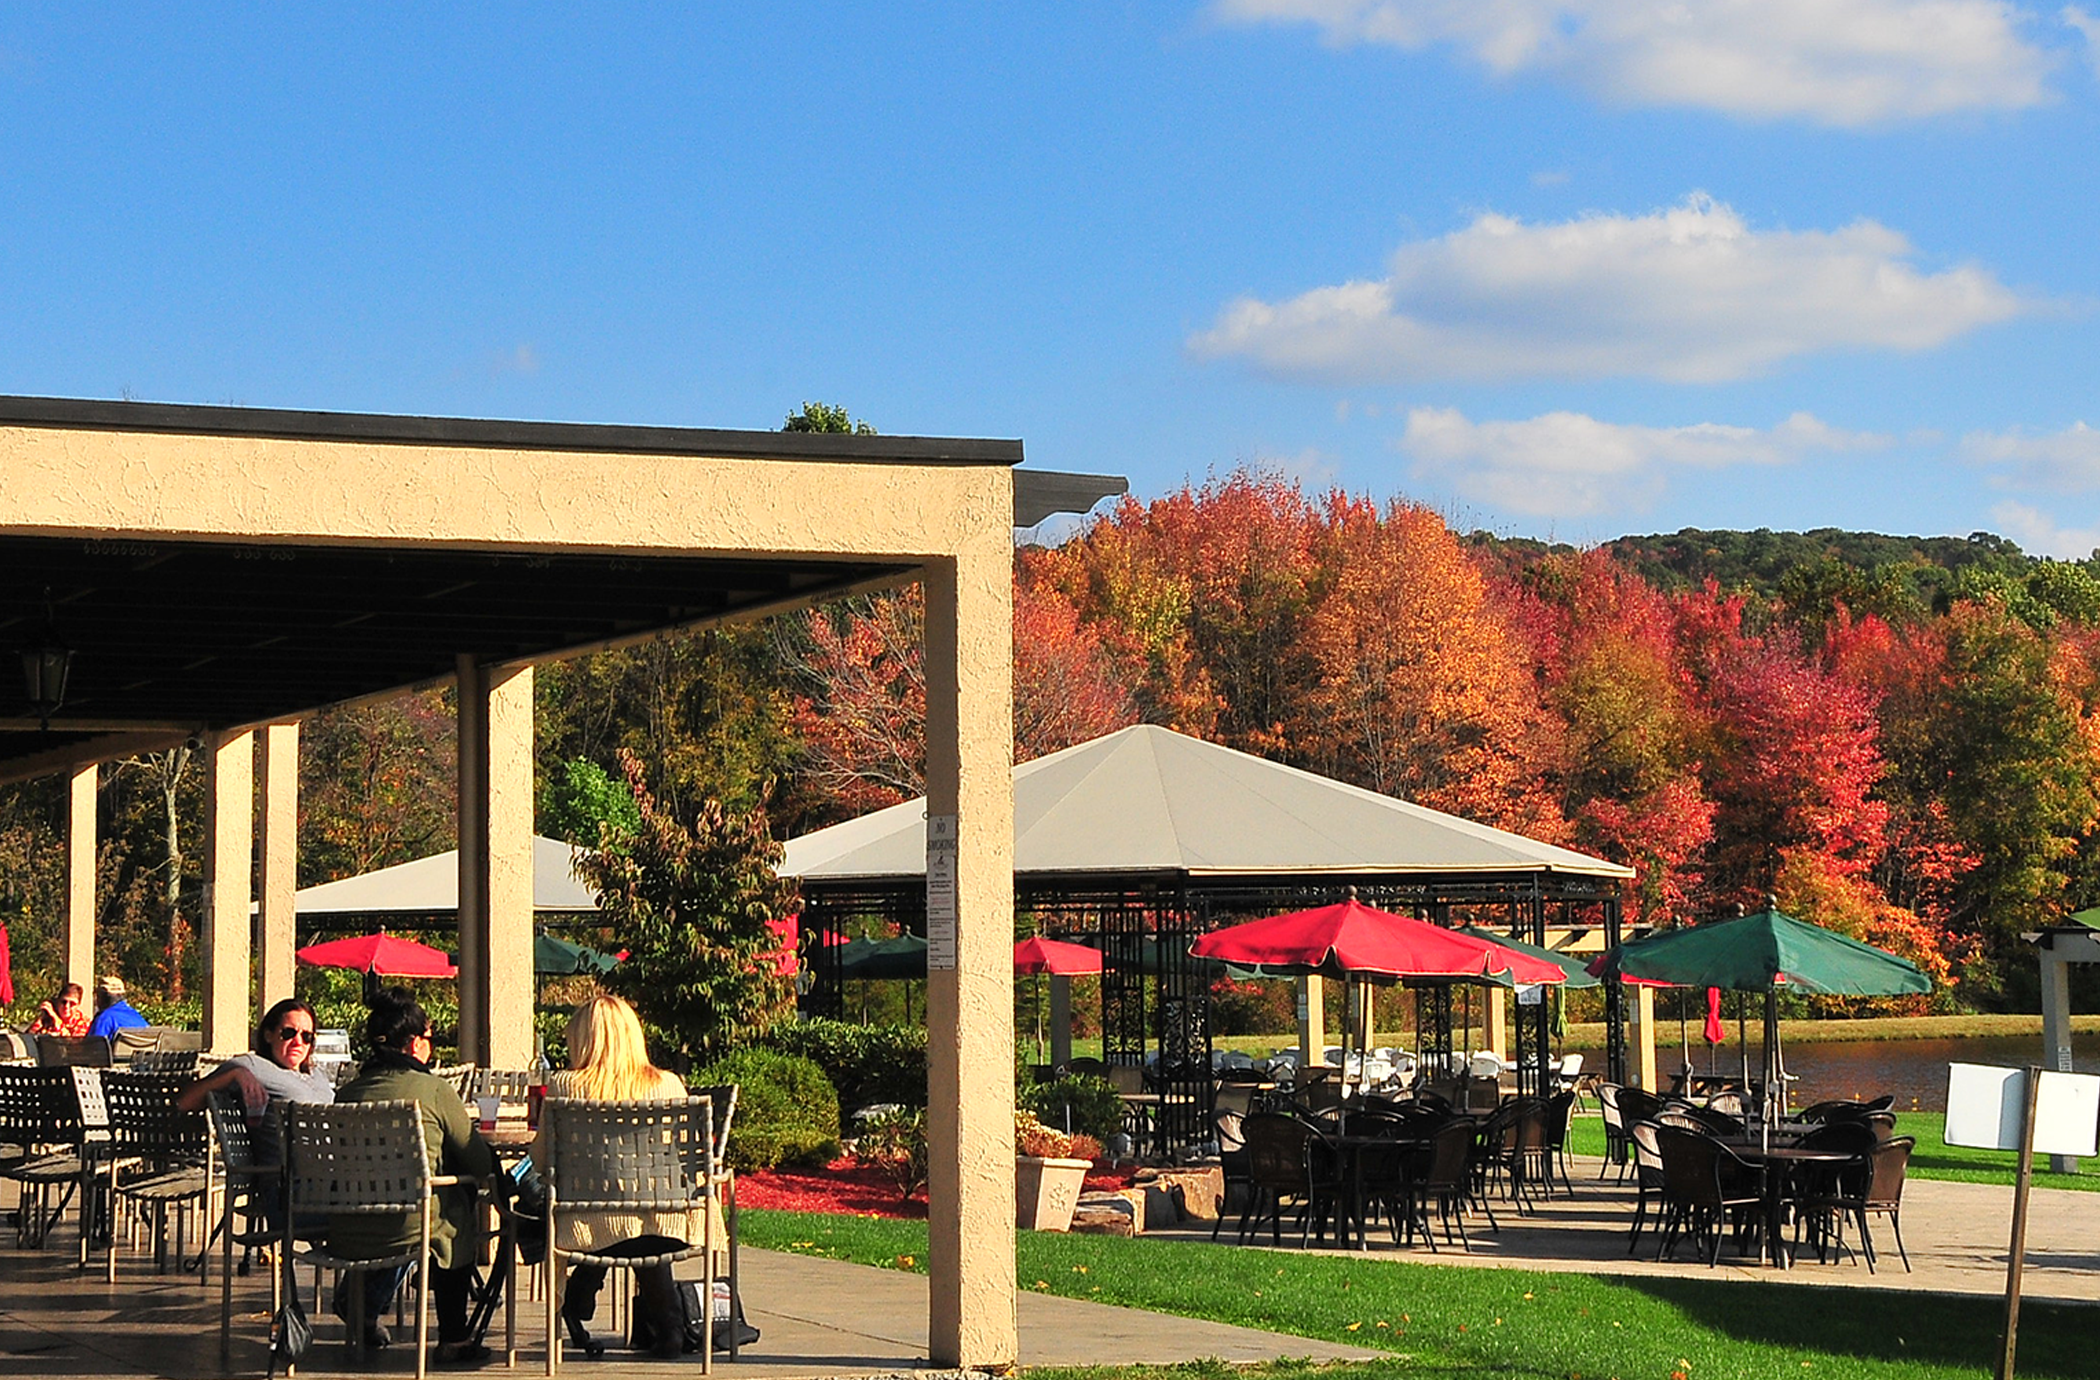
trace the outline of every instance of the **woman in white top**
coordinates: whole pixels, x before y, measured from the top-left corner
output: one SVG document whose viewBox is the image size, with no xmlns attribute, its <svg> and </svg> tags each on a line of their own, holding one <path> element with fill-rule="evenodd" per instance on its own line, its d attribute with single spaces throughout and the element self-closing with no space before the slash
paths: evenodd
<svg viewBox="0 0 2100 1400">
<path fill-rule="evenodd" d="M 328 1076 L 314 1069 L 315 1013 L 309 1005 L 291 997 L 271 1006 L 254 1035 L 252 1051 L 231 1058 L 215 1072 L 192 1083 L 177 1097 L 178 1106 L 191 1112 L 202 1108 L 211 1092 L 229 1085 L 239 1089 L 249 1117 L 259 1118 L 271 1100 L 324 1104 L 334 1102 L 334 1085 Z"/>
</svg>

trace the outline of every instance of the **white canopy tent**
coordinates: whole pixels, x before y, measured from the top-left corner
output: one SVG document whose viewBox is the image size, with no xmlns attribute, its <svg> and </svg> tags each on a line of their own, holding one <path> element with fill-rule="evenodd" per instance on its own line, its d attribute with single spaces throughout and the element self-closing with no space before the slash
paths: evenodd
<svg viewBox="0 0 2100 1400">
<path fill-rule="evenodd" d="M 1513 874 L 1538 871 L 1625 881 L 1635 874 L 1627 867 L 1303 771 L 1152 725 L 1136 725 L 1014 768 L 1015 876 L 1119 873 L 1201 876 L 1362 876 L 1367 879 L 1438 874 Z M 812 883 L 924 878 L 926 802 L 917 798 L 789 841 L 780 873 Z"/>
<path fill-rule="evenodd" d="M 298 917 L 378 914 L 404 917 L 457 916 L 459 891 L 458 852 L 454 850 L 299 890 L 294 900 Z M 572 859 L 578 848 L 556 839 L 533 837 L 533 900 L 537 914 L 589 914 L 598 908 L 594 895 L 573 873 Z"/>
</svg>

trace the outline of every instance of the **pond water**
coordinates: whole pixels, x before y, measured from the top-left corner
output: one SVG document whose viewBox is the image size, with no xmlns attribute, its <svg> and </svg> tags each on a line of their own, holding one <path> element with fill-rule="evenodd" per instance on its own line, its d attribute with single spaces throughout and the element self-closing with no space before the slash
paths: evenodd
<svg viewBox="0 0 2100 1400">
<path fill-rule="evenodd" d="M 1895 1109 L 1944 1112 L 1949 1062 L 2018 1067 L 2041 1062 L 2044 1047 L 2039 1036 L 1840 1042 L 1787 1042 L 1784 1025 L 1780 1033 L 1788 1072 L 1797 1076 L 1791 1095 L 1796 1107 L 1831 1098 L 1872 1098 L 1884 1093 L 1895 1095 Z M 2082 1073 L 2100 1073 L 2100 1035 L 2080 1034 L 2072 1036 L 2073 1070 Z M 1721 1074 L 1740 1074 L 1742 1049 L 1730 1025 L 1730 1038 L 1719 1050 L 1718 1062 Z M 1657 1045 L 1658 1069 L 1667 1082 L 1679 1063 L 1678 1047 Z M 1708 1047 L 1694 1035 L 1691 1052 L 1695 1072 L 1706 1073 L 1710 1061 Z M 1762 1051 L 1754 1023 L 1749 1044 L 1754 1074 Z"/>
</svg>

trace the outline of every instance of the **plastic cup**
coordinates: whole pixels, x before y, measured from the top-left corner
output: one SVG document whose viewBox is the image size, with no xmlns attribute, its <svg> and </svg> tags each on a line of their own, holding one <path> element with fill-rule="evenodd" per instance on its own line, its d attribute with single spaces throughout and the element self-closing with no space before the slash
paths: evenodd
<svg viewBox="0 0 2100 1400">
<path fill-rule="evenodd" d="M 500 1105 L 500 1098 L 495 1095 L 483 1095 L 477 1097 L 477 1105 L 480 1129 L 484 1132 L 491 1132 L 496 1127 Z"/>
</svg>

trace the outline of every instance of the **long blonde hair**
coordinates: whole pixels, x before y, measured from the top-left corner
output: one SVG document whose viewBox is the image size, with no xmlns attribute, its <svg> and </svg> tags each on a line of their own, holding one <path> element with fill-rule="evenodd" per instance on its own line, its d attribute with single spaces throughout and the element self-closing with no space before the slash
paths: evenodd
<svg viewBox="0 0 2100 1400">
<path fill-rule="evenodd" d="M 568 1088 L 573 1097 L 603 1101 L 649 1098 L 658 1095 L 664 1082 L 675 1077 L 653 1066 L 648 1059 L 642 1027 L 631 1005 L 617 996 L 600 993 L 577 1009 L 566 1030 L 570 1064 Z"/>
</svg>

